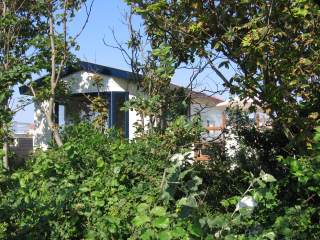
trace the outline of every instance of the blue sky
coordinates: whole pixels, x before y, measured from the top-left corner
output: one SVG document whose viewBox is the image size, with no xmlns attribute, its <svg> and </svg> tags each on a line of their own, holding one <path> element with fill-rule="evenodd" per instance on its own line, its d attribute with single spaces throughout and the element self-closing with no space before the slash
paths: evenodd
<svg viewBox="0 0 320 240">
<path fill-rule="evenodd" d="M 130 70 L 130 68 L 125 62 L 121 54 L 118 50 L 105 46 L 102 39 L 113 45 L 114 41 L 110 29 L 114 29 L 118 39 L 123 42 L 128 39 L 128 32 L 127 28 L 123 23 L 123 14 L 129 9 L 123 0 L 95 0 L 91 16 L 87 26 L 78 40 L 80 47 L 80 51 L 76 53 L 79 58 L 86 61 L 126 70 Z M 212 83 L 215 82 L 219 83 L 218 77 L 211 73 L 206 72 L 199 76 L 199 88 L 207 87 L 212 88 Z M 23 110 L 17 113 L 14 119 L 15 121 L 24 122 L 33 122 L 33 105 L 30 105 Z M 76 32 L 80 29 L 85 18 L 85 14 L 84 9 L 81 9 L 76 18 L 70 25 L 70 31 Z M 186 85 L 188 82 L 190 72 L 179 70 L 174 77 L 173 82 L 180 85 Z M 135 18 L 135 24 L 138 25 L 143 22 L 138 18 Z M 20 96 L 16 90 L 14 97 L 16 102 Z M 231 75 L 227 70 L 226 75 Z M 225 94 L 222 98 L 226 98 Z"/>
</svg>

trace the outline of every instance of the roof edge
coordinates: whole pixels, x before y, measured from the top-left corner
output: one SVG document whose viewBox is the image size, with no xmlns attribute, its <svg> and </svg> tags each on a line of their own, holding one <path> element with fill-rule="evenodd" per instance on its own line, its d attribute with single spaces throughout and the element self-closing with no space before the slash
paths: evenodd
<svg viewBox="0 0 320 240">
<path fill-rule="evenodd" d="M 87 62 L 85 61 L 80 61 L 78 65 L 73 66 L 66 69 L 62 76 L 63 77 L 70 75 L 79 71 L 86 71 L 94 73 L 101 74 L 128 80 L 134 80 L 138 79 L 139 76 L 129 71 L 119 69 L 111 67 L 104 66 L 99 64 Z M 215 102 L 215 103 L 219 103 L 224 101 L 224 100 L 217 98 L 219 97 L 207 95 L 206 93 L 195 91 L 185 87 L 170 83 L 172 87 L 174 87 L 183 88 L 190 92 L 193 95 L 197 95 L 197 96 L 202 98 L 206 98 Z M 19 87 L 19 93 L 22 95 L 31 95 L 30 89 L 27 85 L 23 85 Z M 50 75 L 48 74 L 45 75 L 33 81 L 34 82 L 40 87 L 43 83 L 44 79 Z"/>
</svg>

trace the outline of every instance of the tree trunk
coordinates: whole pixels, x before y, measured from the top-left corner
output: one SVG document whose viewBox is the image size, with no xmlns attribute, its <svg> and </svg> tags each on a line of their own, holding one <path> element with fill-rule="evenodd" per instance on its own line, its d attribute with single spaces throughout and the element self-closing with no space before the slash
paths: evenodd
<svg viewBox="0 0 320 240">
<path fill-rule="evenodd" d="M 52 132 L 53 137 L 56 143 L 60 148 L 63 144 L 59 131 L 59 129 L 57 125 L 53 119 L 54 119 L 54 110 L 55 102 L 54 97 L 51 97 L 49 101 L 48 109 L 44 111 L 47 113 L 45 114 L 48 122 L 49 127 Z"/>
<path fill-rule="evenodd" d="M 3 143 L 3 152 L 4 156 L 3 157 L 3 168 L 6 170 L 10 170 L 9 159 L 9 155 L 8 157 L 9 151 L 9 146 L 8 142 L 7 137 L 5 137 Z"/>
<path fill-rule="evenodd" d="M 3 140 L 3 165 L 4 169 L 9 170 L 10 170 L 9 159 L 9 130 L 10 132 L 8 125 L 11 123 L 5 122 L 4 122 L 2 126 L 4 131 L 2 132 L 4 133 Z M 4 102 L 4 110 L 5 112 L 9 110 L 9 102 L 8 97 Z M 4 66 L 5 71 L 6 70 L 8 70 L 8 66 L 6 63 Z"/>
<path fill-rule="evenodd" d="M 53 137 L 56 143 L 60 148 L 63 144 L 62 140 L 60 136 L 58 127 L 54 120 L 55 98 L 55 94 L 56 94 L 55 90 L 59 80 L 56 75 L 56 50 L 54 34 L 54 19 L 52 9 L 52 4 L 49 8 L 50 13 L 49 22 L 49 32 L 51 51 L 51 81 L 50 79 L 51 87 L 51 96 L 49 100 L 49 103 L 47 111 L 45 111 L 45 113 L 49 126 L 49 127 L 52 132 Z M 66 31 L 65 28 L 64 31 Z"/>
<path fill-rule="evenodd" d="M 160 120 L 159 118 L 160 122 L 160 131 L 163 132 L 165 131 L 166 127 L 166 120 L 165 111 L 163 106 L 161 106 L 160 109 Z"/>
<path fill-rule="evenodd" d="M 59 131 L 57 127 L 55 127 L 53 131 L 53 136 L 56 143 L 60 148 L 63 144 L 62 139 L 61 139 Z"/>
<path fill-rule="evenodd" d="M 7 123 L 2 124 L 5 131 L 4 132 L 5 136 L 3 138 L 3 152 L 4 156 L 3 157 L 3 168 L 7 170 L 11 169 L 10 168 L 9 163 L 9 151 L 8 132 Z M 2 15 L 4 18 L 7 12 L 7 8 L 6 1 L 2 1 Z M 9 45 L 5 44 L 4 49 L 4 55 L 7 59 L 7 54 L 9 53 L 8 46 Z M 9 68 L 9 65 L 7 60 L 4 60 L 4 69 L 6 72 Z M 8 100 L 9 99 L 5 100 L 5 108 L 4 106 L 5 112 L 8 108 Z"/>
<path fill-rule="evenodd" d="M 61 139 L 58 126 L 55 123 L 52 119 L 52 114 L 53 116 L 52 112 L 51 114 L 47 112 L 46 111 L 46 115 L 45 113 L 48 123 L 49 127 L 51 131 L 56 144 L 60 147 L 63 145 L 62 139 Z"/>
</svg>

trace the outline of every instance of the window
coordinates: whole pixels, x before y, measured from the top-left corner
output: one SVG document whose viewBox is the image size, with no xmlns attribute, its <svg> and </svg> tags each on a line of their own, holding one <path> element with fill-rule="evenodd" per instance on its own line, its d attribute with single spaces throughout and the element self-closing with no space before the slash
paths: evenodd
<svg viewBox="0 0 320 240">
<path fill-rule="evenodd" d="M 129 92 L 105 92 L 101 93 L 101 97 L 109 104 L 107 104 L 109 111 L 106 121 L 106 125 L 109 127 L 113 127 L 120 130 L 123 136 L 127 138 L 129 137 L 129 115 L 128 111 L 123 111 L 124 104 L 129 98 Z M 88 93 L 87 97 L 83 94 L 75 94 L 70 97 L 63 108 L 64 109 L 56 109 L 56 111 L 62 113 L 60 116 L 64 115 L 63 119 L 57 115 L 56 121 L 60 123 L 73 124 L 84 120 L 88 121 L 92 121 L 97 115 L 97 113 L 93 112 L 91 106 L 90 108 L 91 103 L 88 97 L 92 97 L 97 96 L 97 93 Z"/>
<path fill-rule="evenodd" d="M 117 129 L 119 129 L 123 136 L 128 137 L 129 137 L 129 116 L 128 112 L 124 111 L 121 109 L 124 105 L 124 103 L 128 100 L 129 96 L 129 92 L 111 92 L 111 96 L 110 113 L 110 118 L 109 126 L 114 127 Z"/>
</svg>

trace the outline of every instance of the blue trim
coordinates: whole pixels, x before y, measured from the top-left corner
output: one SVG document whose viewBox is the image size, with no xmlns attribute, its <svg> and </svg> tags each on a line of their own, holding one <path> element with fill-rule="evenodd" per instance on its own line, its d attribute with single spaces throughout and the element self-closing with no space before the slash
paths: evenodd
<svg viewBox="0 0 320 240">
<path fill-rule="evenodd" d="M 129 111 L 125 111 L 125 137 L 128 138 L 129 138 Z M 126 102 L 129 101 L 129 92 L 126 92 L 125 95 L 125 100 Z"/>
<path fill-rule="evenodd" d="M 85 71 L 100 74 L 106 75 L 131 81 L 135 81 L 139 79 L 140 75 L 135 74 L 131 72 L 101 65 L 96 64 L 82 61 L 80 61 L 77 65 L 70 67 L 66 68 L 62 76 L 63 77 L 79 71 Z M 31 95 L 31 93 L 28 86 L 24 85 L 18 88 L 21 95 Z M 43 82 L 45 78 L 49 76 L 48 74 L 44 76 L 35 80 L 34 83 L 35 81 L 36 86 L 40 86 L 43 85 Z"/>
<path fill-rule="evenodd" d="M 104 92 L 99 94 L 102 94 L 107 97 L 106 98 L 108 102 L 108 115 L 109 113 L 108 122 L 108 127 L 111 128 L 115 126 L 117 122 L 116 105 L 116 98 L 120 96 L 124 96 L 124 100 L 127 101 L 129 100 L 129 92 L 112 91 L 110 92 Z M 125 123 L 124 127 L 123 125 L 125 134 L 124 134 L 126 138 L 129 138 L 129 111 L 125 111 L 124 114 Z M 92 96 L 97 96 L 98 94 L 97 92 L 92 92 L 90 93 L 85 93 Z M 80 96 L 83 94 L 79 93 L 74 93 L 76 94 L 71 94 L 71 96 Z"/>
<path fill-rule="evenodd" d="M 114 127 L 116 123 L 116 114 L 115 107 L 116 101 L 114 100 L 115 96 L 114 92 L 111 92 L 111 105 L 110 103 L 111 109 L 111 126 Z"/>
<path fill-rule="evenodd" d="M 116 99 L 119 97 L 124 97 L 124 100 L 127 101 L 129 100 L 129 92 L 121 92 L 113 91 L 109 93 L 111 94 L 110 101 L 109 114 L 110 118 L 108 119 L 110 119 L 109 123 L 110 123 L 109 127 L 113 127 L 116 125 L 117 121 L 117 115 L 116 111 L 118 106 L 117 105 Z M 126 111 L 124 116 L 125 125 L 123 126 L 124 128 L 124 134 L 126 138 L 129 138 L 129 111 Z"/>
<path fill-rule="evenodd" d="M 112 100 L 111 93 L 104 93 L 106 94 L 108 103 L 107 102 L 108 106 L 108 128 L 111 128 L 112 126 L 112 110 L 111 112 L 112 106 L 112 102 L 111 102 Z"/>
<path fill-rule="evenodd" d="M 59 103 L 57 102 L 55 102 L 54 107 L 54 119 L 56 124 L 59 125 Z"/>
</svg>

